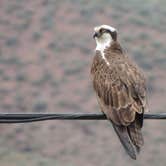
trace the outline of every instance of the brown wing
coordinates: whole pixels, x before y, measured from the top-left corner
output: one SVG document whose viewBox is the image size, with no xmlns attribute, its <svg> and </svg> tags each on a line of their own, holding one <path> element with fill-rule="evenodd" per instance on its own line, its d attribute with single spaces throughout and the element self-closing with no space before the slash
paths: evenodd
<svg viewBox="0 0 166 166">
<path fill-rule="evenodd" d="M 127 58 L 122 61 L 115 64 L 113 66 L 107 67 L 102 66 L 94 75 L 94 81 L 93 79 L 94 88 L 98 96 L 98 100 L 100 104 L 102 110 L 106 115 L 108 118 L 112 120 L 115 124 L 120 125 L 128 126 L 130 124 L 135 120 L 136 114 L 143 114 L 146 103 L 145 94 L 145 81 L 143 75 L 138 71 L 137 66 L 133 65 Z"/>
<path fill-rule="evenodd" d="M 131 158 L 136 159 L 136 151 L 139 152 L 141 147 L 143 144 L 143 139 L 142 135 L 141 130 L 143 123 L 143 115 L 146 105 L 146 94 L 145 81 L 144 77 L 138 69 L 123 53 L 123 52 L 116 42 L 110 46 L 112 47 L 105 50 L 105 56 L 109 62 L 109 67 L 102 58 L 100 52 L 96 51 L 96 55 L 93 61 L 91 72 L 93 80 L 93 85 L 95 90 L 97 94 L 98 101 L 100 105 L 101 109 L 107 117 L 112 123 L 113 127 L 119 138 L 124 148 Z"/>
</svg>

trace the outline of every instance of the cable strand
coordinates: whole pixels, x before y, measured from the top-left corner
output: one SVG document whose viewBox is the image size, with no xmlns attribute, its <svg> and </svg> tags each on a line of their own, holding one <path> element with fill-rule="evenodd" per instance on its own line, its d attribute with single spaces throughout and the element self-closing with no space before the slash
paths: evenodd
<svg viewBox="0 0 166 166">
<path fill-rule="evenodd" d="M 27 123 L 40 121 L 53 120 L 105 120 L 107 119 L 105 115 L 100 113 L 92 113 L 94 114 L 86 113 L 37 113 L 25 113 L 27 114 L 19 113 L 11 113 L 13 114 L 7 113 L 0 113 L 0 123 Z M 151 114 L 146 114 L 144 115 L 144 119 L 166 119 L 166 113 L 155 113 Z"/>
</svg>

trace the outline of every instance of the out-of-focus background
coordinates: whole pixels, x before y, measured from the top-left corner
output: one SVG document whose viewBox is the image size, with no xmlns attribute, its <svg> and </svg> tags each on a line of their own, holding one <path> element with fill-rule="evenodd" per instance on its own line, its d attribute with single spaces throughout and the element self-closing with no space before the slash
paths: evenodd
<svg viewBox="0 0 166 166">
<path fill-rule="evenodd" d="M 166 90 L 165 86 L 166 82 L 166 18 L 166 0 L 117 0 L 112 1 L 106 0 L 30 0 L 0 0 L 0 112 L 33 112 L 37 113 L 42 112 L 81 112 L 88 113 L 98 112 L 99 108 L 92 87 L 89 73 L 94 53 L 95 42 L 92 38 L 93 30 L 94 26 L 102 24 L 108 24 L 118 29 L 120 43 L 126 51 L 138 64 L 143 69 L 148 80 L 149 98 L 149 106 L 151 112 L 166 112 Z M 145 140 L 145 145 L 137 161 L 132 161 L 125 153 L 109 122 L 108 121 L 51 121 L 28 124 L 24 124 L 0 125 L 0 165 L 5 166 L 76 166 L 80 165 L 93 166 L 123 166 L 121 165 L 136 166 L 142 165 L 161 166 L 166 165 L 166 121 L 149 120 L 145 120 L 143 132 Z"/>
</svg>

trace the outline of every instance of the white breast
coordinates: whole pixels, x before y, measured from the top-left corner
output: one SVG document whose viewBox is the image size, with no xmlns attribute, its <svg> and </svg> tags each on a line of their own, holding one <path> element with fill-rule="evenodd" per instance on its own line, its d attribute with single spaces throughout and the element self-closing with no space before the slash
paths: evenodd
<svg viewBox="0 0 166 166">
<path fill-rule="evenodd" d="M 112 41 L 112 40 L 109 34 L 106 34 L 101 37 L 103 38 L 98 38 L 100 39 L 96 38 L 96 42 L 97 46 L 96 47 L 96 51 L 100 51 L 101 53 L 102 58 L 104 59 L 107 65 L 110 65 L 108 61 L 105 56 L 104 51 L 106 48 L 106 47 L 110 47 L 110 45 Z"/>
</svg>

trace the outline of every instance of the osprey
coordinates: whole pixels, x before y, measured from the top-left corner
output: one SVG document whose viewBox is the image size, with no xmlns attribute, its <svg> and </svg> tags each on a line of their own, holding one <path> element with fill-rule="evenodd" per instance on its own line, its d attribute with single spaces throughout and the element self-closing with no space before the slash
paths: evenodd
<svg viewBox="0 0 166 166">
<path fill-rule="evenodd" d="M 136 159 L 137 155 L 144 143 L 143 137 L 141 131 L 143 124 L 143 115 L 145 111 L 146 107 L 146 91 L 145 80 L 144 76 L 140 71 L 136 65 L 127 57 L 118 41 L 117 36 L 117 30 L 110 26 L 106 25 L 102 25 L 94 28 L 94 36 L 93 36 L 96 41 L 97 46 L 96 47 L 95 54 L 91 68 L 91 72 L 93 84 L 101 110 L 112 123 L 113 127 L 119 138 L 124 148 L 129 155 L 132 159 Z"/>
</svg>

